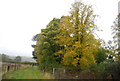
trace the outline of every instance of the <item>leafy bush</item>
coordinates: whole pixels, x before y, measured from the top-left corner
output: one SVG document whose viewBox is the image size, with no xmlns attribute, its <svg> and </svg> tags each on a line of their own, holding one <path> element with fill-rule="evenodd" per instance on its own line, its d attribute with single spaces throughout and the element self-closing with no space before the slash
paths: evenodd
<svg viewBox="0 0 120 81">
<path fill-rule="evenodd" d="M 106 72 L 110 74 L 113 79 L 119 79 L 120 75 L 120 61 L 117 61 L 113 63 L 106 68 Z"/>
</svg>

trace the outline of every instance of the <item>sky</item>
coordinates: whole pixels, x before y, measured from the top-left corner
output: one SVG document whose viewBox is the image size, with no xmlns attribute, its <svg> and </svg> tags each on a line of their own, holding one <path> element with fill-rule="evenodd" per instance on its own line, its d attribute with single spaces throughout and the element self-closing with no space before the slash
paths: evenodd
<svg viewBox="0 0 120 81">
<path fill-rule="evenodd" d="M 33 48 L 30 46 L 36 42 L 34 42 L 32 41 L 32 37 L 37 34 L 40 33 L 40 30 L 46 27 L 46 26 L 54 17 L 59 18 L 64 15 L 68 15 L 71 7 L 71 4 L 74 3 L 75 0 L 0 0 L 0 53 L 4 53 L 10 55 L 19 56 L 28 56 L 32 57 L 32 54 Z M 110 28 L 113 24 L 113 22 L 115 19 L 118 13 L 118 1 L 120 0 L 81 0 L 86 4 L 93 5 L 94 12 L 96 15 L 100 15 L 96 18 L 96 21 L 95 21 L 99 28 L 103 30 L 103 32 L 97 32 L 98 36 L 107 42 L 108 40 L 112 39 L 111 31 Z"/>
</svg>

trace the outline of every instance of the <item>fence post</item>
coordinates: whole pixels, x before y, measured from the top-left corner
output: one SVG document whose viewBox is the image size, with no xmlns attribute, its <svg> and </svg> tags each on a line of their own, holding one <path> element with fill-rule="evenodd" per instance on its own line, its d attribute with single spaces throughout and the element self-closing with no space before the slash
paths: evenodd
<svg viewBox="0 0 120 81">
<path fill-rule="evenodd" d="M 66 69 L 64 69 L 64 73 L 66 73 Z"/>
<path fill-rule="evenodd" d="M 53 68 L 53 75 L 55 75 L 55 68 Z"/>
</svg>

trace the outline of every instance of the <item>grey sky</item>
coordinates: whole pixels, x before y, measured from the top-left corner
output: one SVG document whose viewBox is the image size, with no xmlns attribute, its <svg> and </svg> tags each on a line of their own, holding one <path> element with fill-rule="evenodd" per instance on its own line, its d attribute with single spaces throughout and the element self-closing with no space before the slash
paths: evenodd
<svg viewBox="0 0 120 81">
<path fill-rule="evenodd" d="M 31 40 L 34 35 L 38 33 L 40 33 L 40 29 L 45 28 L 46 25 L 55 17 L 59 18 L 63 15 L 67 15 L 69 13 L 71 5 L 74 1 L 75 0 L 0 0 L 0 53 L 5 53 L 11 55 L 17 55 L 28 56 L 32 56 L 32 50 L 31 44 L 33 44 L 33 42 Z M 112 26 L 116 16 L 118 12 L 118 1 L 120 0 L 81 0 L 86 3 L 93 5 L 93 8 L 95 12 L 95 14 L 99 15 L 99 16 L 96 23 L 100 29 L 103 29 L 103 32 L 98 33 L 99 36 L 106 41 L 110 40 L 111 38 L 111 34 L 110 27 Z"/>
</svg>

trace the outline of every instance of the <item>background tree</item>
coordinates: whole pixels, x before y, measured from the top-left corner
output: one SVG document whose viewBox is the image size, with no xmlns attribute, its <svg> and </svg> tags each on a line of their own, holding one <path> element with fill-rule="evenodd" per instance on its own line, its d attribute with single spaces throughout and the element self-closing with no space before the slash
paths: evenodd
<svg viewBox="0 0 120 81">
<path fill-rule="evenodd" d="M 8 55 L 4 54 L 0 54 L 0 58 L 2 58 L 2 62 L 9 62 L 13 59 L 10 59 Z"/>
<path fill-rule="evenodd" d="M 14 60 L 17 62 L 21 62 L 21 57 L 20 56 L 16 56 Z"/>
<path fill-rule="evenodd" d="M 119 14 L 114 22 L 114 25 L 111 27 L 112 31 L 113 39 L 114 45 L 114 49 L 116 56 L 115 56 L 117 60 L 120 60 L 120 14 Z"/>
</svg>

